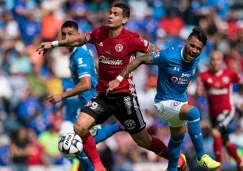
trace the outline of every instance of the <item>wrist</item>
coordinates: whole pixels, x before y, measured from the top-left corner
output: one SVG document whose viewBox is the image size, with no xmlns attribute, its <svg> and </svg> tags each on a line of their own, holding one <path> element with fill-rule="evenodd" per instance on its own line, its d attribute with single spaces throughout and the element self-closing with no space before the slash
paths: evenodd
<svg viewBox="0 0 243 171">
<path fill-rule="evenodd" d="M 65 98 L 65 96 L 63 92 L 61 95 L 61 99 L 64 100 Z"/>
<path fill-rule="evenodd" d="M 119 74 L 116 78 L 119 82 L 123 82 L 121 81 L 125 78 L 120 75 Z"/>
<path fill-rule="evenodd" d="M 51 43 L 53 47 L 58 47 L 59 46 L 59 42 L 57 41 L 52 41 L 52 43 Z"/>
</svg>

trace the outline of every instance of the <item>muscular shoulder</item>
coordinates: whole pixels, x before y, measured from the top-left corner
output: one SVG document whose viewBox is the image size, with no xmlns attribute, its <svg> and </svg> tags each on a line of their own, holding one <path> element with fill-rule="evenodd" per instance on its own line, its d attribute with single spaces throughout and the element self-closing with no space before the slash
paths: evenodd
<svg viewBox="0 0 243 171">
<path fill-rule="evenodd" d="M 234 70 L 226 68 L 223 70 L 223 73 L 226 75 L 237 75 L 237 74 Z"/>
<path fill-rule="evenodd" d="M 99 36 L 97 35 L 104 34 L 106 32 L 108 32 L 108 27 L 106 26 L 102 26 L 92 31 L 92 34 L 95 36 Z"/>
</svg>

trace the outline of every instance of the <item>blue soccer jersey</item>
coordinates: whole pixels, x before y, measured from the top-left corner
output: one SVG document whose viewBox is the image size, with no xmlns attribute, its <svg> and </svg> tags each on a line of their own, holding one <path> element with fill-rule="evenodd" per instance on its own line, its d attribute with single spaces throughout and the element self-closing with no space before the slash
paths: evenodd
<svg viewBox="0 0 243 171">
<path fill-rule="evenodd" d="M 84 102 L 82 103 L 77 96 L 74 96 L 67 98 L 64 100 L 65 104 L 65 120 L 70 121 L 73 123 L 75 123 L 77 114 L 77 110 L 82 107 Z M 75 86 L 73 82 L 70 78 L 62 78 L 62 83 L 63 91 L 65 92 L 70 90 L 74 88 Z"/>
<path fill-rule="evenodd" d="M 174 100 L 182 102 L 186 102 L 187 101 L 186 90 L 187 88 L 189 83 L 192 79 L 195 74 L 196 68 L 199 61 L 199 57 L 194 60 L 193 62 L 189 63 L 185 62 L 182 55 L 183 49 L 180 47 L 172 47 L 167 49 L 156 52 L 154 52 L 152 56 L 152 60 L 153 64 L 158 65 L 159 69 L 159 72 L 157 84 L 157 93 L 155 97 L 155 102 L 157 103 L 161 101 L 168 100 Z"/>
<path fill-rule="evenodd" d="M 82 104 L 81 108 L 92 98 L 96 95 L 97 76 L 96 73 L 95 69 L 94 58 L 91 54 L 91 52 L 87 49 L 85 45 L 84 46 L 75 48 L 73 52 L 70 57 L 70 66 L 71 76 L 75 85 L 79 83 L 81 78 L 83 77 L 90 76 L 91 80 L 91 89 L 85 91 L 80 94 L 79 95 L 80 104 Z"/>
</svg>

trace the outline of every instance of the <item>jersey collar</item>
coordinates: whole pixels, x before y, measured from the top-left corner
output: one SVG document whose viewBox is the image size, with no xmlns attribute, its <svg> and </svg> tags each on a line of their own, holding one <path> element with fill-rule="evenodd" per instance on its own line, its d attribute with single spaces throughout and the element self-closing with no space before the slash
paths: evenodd
<svg viewBox="0 0 243 171">
<path fill-rule="evenodd" d="M 181 50 L 181 57 L 184 62 L 189 63 L 189 62 L 184 59 L 183 54 L 184 46 Z"/>
<path fill-rule="evenodd" d="M 77 47 L 74 47 L 73 52 L 72 50 L 71 55 L 76 51 Z"/>
<path fill-rule="evenodd" d="M 216 74 L 215 72 L 215 76 L 219 76 L 223 73 L 223 69 L 219 70 Z"/>
</svg>

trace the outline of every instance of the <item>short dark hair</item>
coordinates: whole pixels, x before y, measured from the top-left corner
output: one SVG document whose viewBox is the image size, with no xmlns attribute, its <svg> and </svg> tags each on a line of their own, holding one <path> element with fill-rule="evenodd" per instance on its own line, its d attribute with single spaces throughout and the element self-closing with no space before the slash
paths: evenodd
<svg viewBox="0 0 243 171">
<path fill-rule="evenodd" d="M 74 21 L 68 20 L 64 22 L 61 28 L 61 29 L 64 28 L 70 27 L 75 29 L 78 30 L 78 24 Z"/>
<path fill-rule="evenodd" d="M 122 9 L 123 11 L 123 17 L 125 17 L 129 18 L 130 16 L 130 8 L 127 4 L 121 3 L 116 3 L 112 6 L 115 7 L 117 7 Z"/>
<path fill-rule="evenodd" d="M 207 42 L 207 38 L 206 34 L 202 31 L 203 30 L 198 27 L 194 27 L 191 34 L 189 35 L 188 39 L 194 36 L 195 37 L 200 41 L 203 43 L 204 46 Z"/>
</svg>

